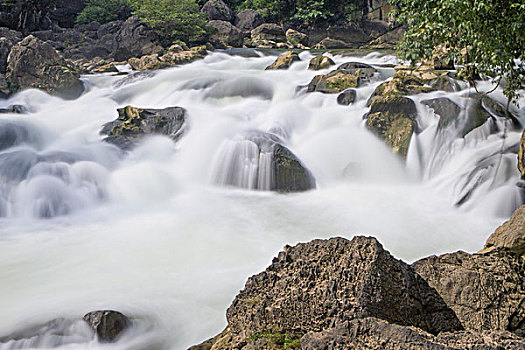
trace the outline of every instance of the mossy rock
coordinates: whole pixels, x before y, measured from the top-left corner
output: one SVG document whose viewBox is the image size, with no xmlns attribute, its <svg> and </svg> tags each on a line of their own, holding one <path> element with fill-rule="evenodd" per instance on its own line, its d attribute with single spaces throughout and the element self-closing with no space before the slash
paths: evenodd
<svg viewBox="0 0 525 350">
<path fill-rule="evenodd" d="M 357 76 L 362 81 L 366 81 L 370 80 L 377 71 L 375 68 L 367 64 L 359 62 L 348 62 L 339 66 L 336 70 Z"/>
<path fill-rule="evenodd" d="M 336 70 L 324 75 L 319 75 L 314 77 L 308 86 L 308 92 L 336 93 L 339 93 L 349 88 L 356 88 L 359 86 L 360 80 L 357 76 L 341 71 Z"/>
<path fill-rule="evenodd" d="M 368 115 L 367 127 L 371 130 L 387 144 L 392 149 L 394 153 L 398 154 L 405 159 L 407 155 L 411 137 L 415 129 L 415 122 L 411 119 L 402 117 L 398 114 L 386 113 L 374 113 Z"/>
<path fill-rule="evenodd" d="M 330 58 L 329 57 L 320 55 L 321 56 L 317 56 L 310 60 L 308 69 L 311 70 L 320 70 L 327 69 L 331 66 L 335 65 L 335 62 Z"/>
<path fill-rule="evenodd" d="M 279 144 L 275 144 L 273 152 L 273 157 L 274 177 L 275 181 L 273 190 L 280 192 L 297 192 L 304 191 L 315 188 L 315 181 L 310 171 L 304 167 L 296 156 L 289 150 L 285 147 Z"/>
<path fill-rule="evenodd" d="M 291 66 L 293 62 L 300 61 L 299 55 L 295 52 L 291 51 L 287 51 L 279 56 L 270 66 L 266 67 L 266 70 L 274 70 L 287 69 Z"/>
</svg>

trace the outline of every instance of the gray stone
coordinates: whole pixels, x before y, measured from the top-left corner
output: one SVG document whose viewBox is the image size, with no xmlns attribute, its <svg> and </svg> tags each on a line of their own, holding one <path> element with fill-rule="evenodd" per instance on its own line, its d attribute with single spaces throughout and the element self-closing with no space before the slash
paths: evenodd
<svg viewBox="0 0 525 350">
<path fill-rule="evenodd" d="M 356 99 L 357 93 L 355 89 L 347 89 L 339 94 L 337 98 L 337 100 L 338 104 L 347 106 L 353 103 L 354 103 L 355 99 Z"/>
<path fill-rule="evenodd" d="M 211 43 L 217 48 L 229 46 L 238 47 L 242 47 L 244 36 L 240 29 L 234 26 L 230 23 L 222 20 L 213 20 L 208 22 L 207 26 L 213 28 L 215 31 L 210 38 Z"/>
<path fill-rule="evenodd" d="M 516 254 L 521 255 L 525 255 L 525 205 L 522 205 L 514 212 L 511 218 L 502 225 L 496 229 L 496 231 L 488 238 L 483 250 L 480 253 L 488 252 L 501 247 L 507 248 Z"/>
<path fill-rule="evenodd" d="M 251 9 L 240 11 L 237 15 L 234 22 L 236 27 L 243 31 L 250 31 L 255 28 L 264 23 L 262 16 L 256 11 Z"/>
<path fill-rule="evenodd" d="M 235 15 L 233 12 L 225 2 L 221 0 L 208 0 L 204 5 L 201 10 L 201 12 L 206 14 L 209 20 L 218 20 L 222 21 L 233 22 Z"/>
<path fill-rule="evenodd" d="M 96 311 L 86 314 L 83 318 L 97 334 L 99 341 L 104 342 L 115 342 L 121 334 L 130 326 L 131 322 L 126 316 L 119 312 L 106 310 L 107 311 Z"/>
</svg>

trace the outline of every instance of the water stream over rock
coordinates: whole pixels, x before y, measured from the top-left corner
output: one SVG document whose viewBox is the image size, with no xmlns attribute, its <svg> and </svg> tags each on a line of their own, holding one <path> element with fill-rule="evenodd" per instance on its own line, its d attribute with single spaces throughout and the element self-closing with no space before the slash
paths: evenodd
<svg viewBox="0 0 525 350">
<path fill-rule="evenodd" d="M 439 91 L 410 96 L 417 106 L 416 132 L 412 137 L 405 162 L 367 129 L 363 117 L 369 110 L 367 101 L 377 86 L 392 76 L 397 58 L 374 53 L 363 57 L 332 57 L 336 64 L 361 61 L 378 69 L 370 80 L 357 88 L 355 102 L 348 107 L 337 104 L 337 94 L 307 93 L 305 87 L 315 75 L 331 72 L 306 70 L 311 54 L 305 51 L 288 70 L 265 70 L 276 58 L 256 54 L 233 56 L 218 52 L 189 65 L 148 73 L 133 73 L 127 76 L 98 75 L 82 77 L 88 91 L 72 102 L 28 89 L 0 103 L 0 109 L 15 105 L 25 106 L 26 114 L 1 114 L 0 123 L 0 337 L 31 326 L 38 334 L 29 341 L 0 342 L 0 349 L 41 348 L 184 349 L 220 332 L 225 325 L 224 311 L 249 276 L 262 270 L 285 244 L 335 236 L 375 235 L 396 257 L 411 261 L 428 255 L 459 250 L 478 251 L 487 237 L 524 201 L 518 187 L 517 148 L 521 132 L 490 106 L 478 106 L 465 85 L 454 92 Z M 156 109 L 178 106 L 187 110 L 184 132 L 176 141 L 164 136 L 145 137 L 129 152 L 102 141 L 101 126 L 116 119 L 118 109 L 128 105 Z M 115 344 L 99 344 L 77 321 L 89 310 L 114 309 L 134 318 L 134 326 Z M 423 101 L 446 98 L 453 122 L 437 116 L 437 105 Z M 472 129 L 472 112 L 483 107 L 487 118 Z M 276 167 L 276 159 L 293 164 L 293 171 L 285 172 Z M 522 125 L 525 121 L 525 111 L 514 111 Z M 47 327 L 49 320 L 64 319 Z M 500 91 L 493 98 L 504 101 Z M 282 184 L 291 176 L 295 181 Z"/>
</svg>

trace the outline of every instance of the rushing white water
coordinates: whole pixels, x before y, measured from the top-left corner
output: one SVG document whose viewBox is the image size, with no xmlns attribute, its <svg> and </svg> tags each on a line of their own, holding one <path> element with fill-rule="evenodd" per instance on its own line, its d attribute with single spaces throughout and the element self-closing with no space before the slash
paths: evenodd
<svg viewBox="0 0 525 350">
<path fill-rule="evenodd" d="M 336 104 L 337 95 L 307 94 L 296 87 L 307 84 L 317 72 L 307 71 L 309 52 L 287 71 L 264 71 L 275 57 L 246 58 L 214 52 L 202 61 L 134 78 L 105 75 L 84 77 L 89 91 L 75 101 L 64 101 L 35 90 L 26 90 L 0 105 L 23 104 L 31 111 L 26 115 L 2 115 L 0 127 L 0 337 L 59 318 L 66 319 L 37 330 L 35 339 L 0 344 L 0 349 L 33 348 L 184 349 L 220 332 L 225 325 L 225 310 L 249 275 L 262 271 L 284 245 L 337 235 L 350 238 L 356 234 L 375 235 L 396 257 L 411 261 L 424 256 L 461 249 L 468 251 L 479 250 L 487 236 L 521 203 L 515 154 L 499 152 L 516 146 L 521 133 L 509 130 L 504 141 L 502 124 L 496 131 L 492 121 L 462 138 L 456 132 L 438 132 L 438 117 L 428 108 L 419 104 L 418 134 L 412 139 L 406 164 L 365 128 L 362 117 L 368 110 L 365 103 L 377 85 L 393 74 L 393 69 L 380 66 L 397 62 L 394 57 L 371 54 L 363 58 L 334 56 L 336 62 L 360 61 L 375 65 L 380 70 L 375 79 L 357 90 L 357 103 L 347 107 Z M 150 137 L 128 154 L 100 140 L 101 125 L 116 118 L 116 108 L 127 105 L 155 108 L 179 106 L 188 109 L 188 129 L 176 144 L 166 137 Z M 271 188 L 271 152 L 251 137 L 262 134 L 280 141 L 302 161 L 316 179 L 316 190 L 286 195 L 260 190 Z M 134 317 L 134 327 L 116 344 L 98 344 L 78 319 L 86 312 L 99 309 L 114 309 Z M 469 102 L 468 90 L 447 94 L 440 92 L 413 97 L 415 101 L 445 95 L 462 106 Z M 53 329 L 68 335 L 62 339 L 54 335 Z"/>
</svg>

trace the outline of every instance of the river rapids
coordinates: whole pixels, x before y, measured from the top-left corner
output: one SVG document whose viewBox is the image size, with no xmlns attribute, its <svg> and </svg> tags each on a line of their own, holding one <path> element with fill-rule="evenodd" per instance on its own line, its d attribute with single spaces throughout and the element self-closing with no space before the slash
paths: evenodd
<svg viewBox="0 0 525 350">
<path fill-rule="evenodd" d="M 16 104 L 25 106 L 29 113 L 0 115 L 0 337 L 35 325 L 39 329 L 32 338 L 0 343 L 0 349 L 54 348 L 67 349 L 185 349 L 218 333 L 226 326 L 225 311 L 248 277 L 263 270 L 284 245 L 334 236 L 374 235 L 397 257 L 409 262 L 425 256 L 459 250 L 478 251 L 487 237 L 523 202 L 518 183 L 515 149 L 521 134 L 502 125 L 483 125 L 463 138 L 454 133 L 437 134 L 438 117 L 420 99 L 445 96 L 467 109 L 471 92 L 466 85 L 453 94 L 440 91 L 412 97 L 418 104 L 418 133 L 412 137 L 406 163 L 366 128 L 363 116 L 368 111 L 367 100 L 379 84 L 392 77 L 397 57 L 375 53 L 360 57 L 333 56 L 337 65 L 349 61 L 370 63 L 380 71 L 370 82 L 357 89 L 357 101 L 351 106 L 337 105 L 337 95 L 307 93 L 301 88 L 320 72 L 306 70 L 311 53 L 301 52 L 301 61 L 284 71 L 264 71 L 276 58 L 252 52 L 248 57 L 217 52 L 195 63 L 160 71 L 127 76 L 97 75 L 82 77 L 88 90 L 78 99 L 70 102 L 30 89 L 0 102 L 0 107 Z M 128 105 L 147 108 L 184 107 L 188 114 L 187 129 L 176 143 L 162 135 L 148 138 L 127 154 L 106 142 L 99 135 L 102 125 L 117 118 L 116 109 Z M 244 138 L 252 133 L 269 133 L 280 139 L 313 174 L 317 188 L 303 193 L 283 194 L 268 191 L 268 160 Z M 88 311 L 114 309 L 134 318 L 133 327 L 115 344 L 99 344 L 79 319 Z M 58 337 L 52 329 L 38 326 L 55 319 L 62 319 L 57 326 L 68 336 Z M 514 111 L 525 124 L 525 109 Z M 492 95 L 503 102 L 501 90 Z"/>
</svg>

